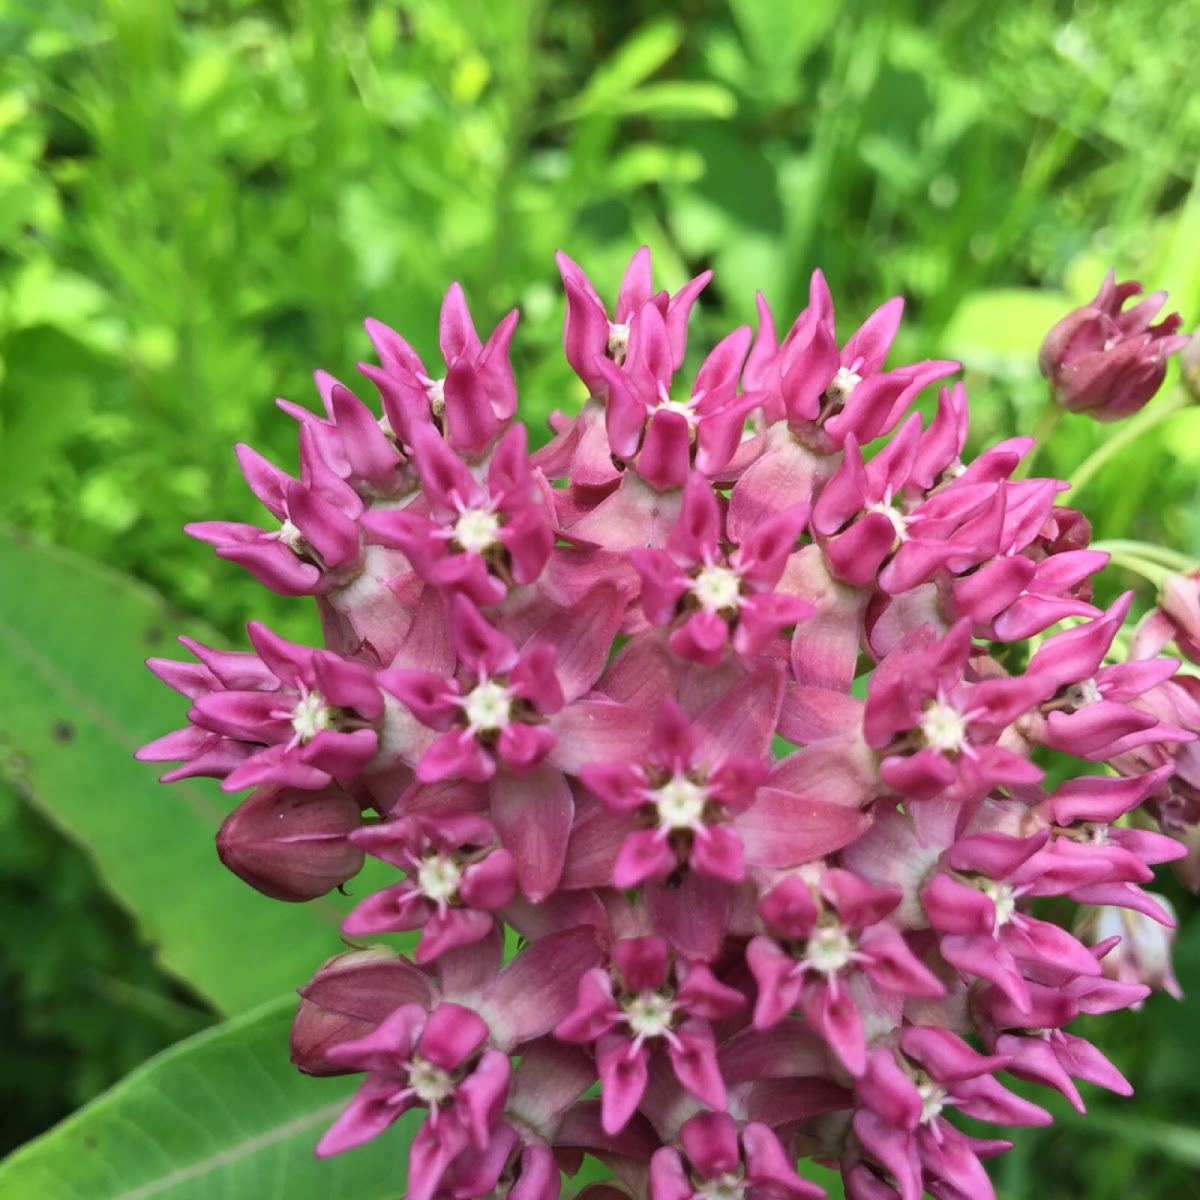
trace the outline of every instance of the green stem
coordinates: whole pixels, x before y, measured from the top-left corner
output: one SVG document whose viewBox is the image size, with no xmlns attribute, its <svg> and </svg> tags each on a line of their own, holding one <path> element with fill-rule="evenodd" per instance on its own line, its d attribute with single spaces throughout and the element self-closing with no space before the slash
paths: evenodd
<svg viewBox="0 0 1200 1200">
<path fill-rule="evenodd" d="M 1072 504 L 1077 498 L 1077 494 L 1109 460 L 1140 436 L 1169 419 L 1189 405 L 1190 399 L 1185 389 L 1179 385 L 1156 406 L 1145 408 L 1114 435 L 1095 450 L 1075 471 L 1070 480 L 1070 491 L 1077 493 L 1072 498 Z"/>
<path fill-rule="evenodd" d="M 1110 565 L 1125 569 L 1141 576 L 1160 589 L 1171 575 L 1177 573 L 1169 567 L 1159 562 L 1125 551 L 1114 552 L 1110 549 Z M 1101 548 L 1099 545 L 1091 548 Z"/>
<path fill-rule="evenodd" d="M 1044 444 L 1060 421 L 1064 411 L 1053 396 L 1049 393 L 1047 401 L 1039 414 L 1032 431 L 1034 444 L 1027 455 L 1021 460 L 1013 474 L 1012 479 L 1021 479 L 1028 478 Z"/>
<path fill-rule="evenodd" d="M 1162 565 L 1177 573 L 1186 574 L 1196 569 L 1196 560 L 1168 547 L 1140 541 L 1123 539 L 1107 539 L 1091 543 L 1089 548 L 1106 552 L 1116 556 L 1123 554 L 1131 554 L 1145 560 Z"/>
</svg>

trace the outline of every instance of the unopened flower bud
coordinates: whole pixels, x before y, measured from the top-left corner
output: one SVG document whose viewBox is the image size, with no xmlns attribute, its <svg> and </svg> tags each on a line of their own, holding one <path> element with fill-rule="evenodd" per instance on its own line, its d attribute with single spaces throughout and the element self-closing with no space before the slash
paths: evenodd
<svg viewBox="0 0 1200 1200">
<path fill-rule="evenodd" d="M 359 872 L 365 855 L 347 836 L 362 825 L 359 803 L 334 785 L 315 792 L 277 785 L 264 785 L 252 793 L 224 822 L 216 837 L 218 855 L 228 868 L 257 890 L 274 899 L 301 902 L 322 896 Z"/>
<path fill-rule="evenodd" d="M 413 969 L 397 952 L 385 946 L 373 946 L 341 953 L 327 960 L 301 992 L 302 1000 L 291 1029 L 290 1042 L 291 1061 L 304 1073 L 320 1076 L 337 1075 L 356 1070 L 330 1059 L 327 1052 L 334 1047 L 369 1034 L 398 1007 L 414 999 Z"/>
<path fill-rule="evenodd" d="M 1194 894 L 1200 894 L 1200 825 L 1190 825 L 1175 835 L 1186 847 L 1188 854 L 1172 863 L 1172 868 L 1178 882 Z"/>
<path fill-rule="evenodd" d="M 1155 325 L 1150 324 L 1166 299 L 1166 292 L 1155 292 L 1123 313 L 1125 301 L 1143 292 L 1141 285 L 1133 280 L 1117 285 L 1110 270 L 1095 298 L 1088 304 L 1069 313 L 1048 332 L 1039 354 L 1039 368 L 1050 384 L 1056 401 L 1070 412 L 1087 412 L 1100 421 L 1118 421 L 1143 407 L 1159 389 L 1165 375 L 1167 358 L 1188 344 L 1188 337 L 1176 334 L 1183 320 L 1176 312 Z"/>
<path fill-rule="evenodd" d="M 1183 348 L 1180 359 L 1183 382 L 1195 402 L 1200 403 L 1200 329 L 1191 335 L 1187 345 Z"/>
<path fill-rule="evenodd" d="M 1182 992 L 1172 968 L 1172 951 L 1176 928 L 1163 925 L 1146 914 L 1130 909 L 1111 906 L 1083 907 L 1076 925 L 1076 933 L 1086 944 L 1097 945 L 1115 936 L 1121 940 L 1100 959 L 1101 970 L 1107 978 L 1126 983 L 1140 983 L 1157 990 L 1164 990 L 1176 999 L 1182 999 Z M 1169 900 L 1160 894 L 1146 893 L 1173 918 L 1174 912 Z"/>
</svg>

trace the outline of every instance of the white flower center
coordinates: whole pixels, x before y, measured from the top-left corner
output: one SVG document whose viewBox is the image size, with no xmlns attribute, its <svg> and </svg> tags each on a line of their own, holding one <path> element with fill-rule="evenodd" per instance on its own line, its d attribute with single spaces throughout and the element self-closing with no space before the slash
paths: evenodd
<svg viewBox="0 0 1200 1200">
<path fill-rule="evenodd" d="M 930 1080 L 926 1080 L 918 1085 L 918 1091 L 922 1100 L 922 1109 L 920 1120 L 922 1124 L 927 1123 L 939 1116 L 948 1099 L 948 1094 L 944 1088 Z"/>
<path fill-rule="evenodd" d="M 669 1031 L 675 1011 L 675 1005 L 673 1001 L 659 992 L 643 991 L 634 996 L 623 1004 L 625 1019 L 634 1033 L 646 1037 L 658 1037 Z"/>
<path fill-rule="evenodd" d="M 630 333 L 629 323 L 619 323 L 609 322 L 606 349 L 606 354 L 619 365 L 623 364 L 626 354 Z"/>
<path fill-rule="evenodd" d="M 462 869 L 452 858 L 435 852 L 428 855 L 422 859 L 417 874 L 417 883 L 424 895 L 436 903 L 443 903 L 456 897 L 462 878 Z"/>
<path fill-rule="evenodd" d="M 327 705 L 320 693 L 313 691 L 301 696 L 292 713 L 291 724 L 300 742 L 306 743 L 313 739 L 319 732 L 332 728 L 334 724 L 335 710 Z"/>
<path fill-rule="evenodd" d="M 718 612 L 725 609 L 738 607 L 740 599 L 740 576 L 729 567 L 711 564 L 701 570 L 692 584 L 691 590 L 697 601 L 706 612 Z"/>
<path fill-rule="evenodd" d="M 439 419 L 443 417 L 445 410 L 444 387 L 445 379 L 435 380 L 425 376 L 417 376 L 424 387 L 428 398 L 432 415 Z"/>
<path fill-rule="evenodd" d="M 947 754 L 958 753 L 966 747 L 967 717 L 957 709 L 941 701 L 936 701 L 926 708 L 919 724 L 920 731 L 926 746 Z"/>
<path fill-rule="evenodd" d="M 1099 686 L 1093 677 L 1069 687 L 1067 694 L 1074 708 L 1078 709 L 1103 700 L 1103 695 Z"/>
<path fill-rule="evenodd" d="M 986 881 L 981 886 L 981 890 L 992 900 L 995 910 L 997 927 L 1005 925 L 1012 919 L 1016 905 L 1016 894 L 1011 885 L 1003 882 Z"/>
<path fill-rule="evenodd" d="M 285 518 L 277 535 L 279 540 L 295 553 L 300 553 L 305 540 L 300 530 L 289 518 Z"/>
<path fill-rule="evenodd" d="M 714 1179 L 703 1181 L 697 1186 L 694 1195 L 708 1200 L 740 1200 L 747 1188 L 748 1184 L 741 1174 L 727 1172 Z"/>
<path fill-rule="evenodd" d="M 658 406 L 660 410 L 664 410 L 684 416 L 690 425 L 695 425 L 696 415 L 693 407 L 694 397 L 684 402 L 668 398 L 663 400 Z"/>
<path fill-rule="evenodd" d="M 682 776 L 677 775 L 653 792 L 661 827 L 668 829 L 697 829 L 702 823 L 703 811 L 708 795 L 704 788 Z"/>
<path fill-rule="evenodd" d="M 510 721 L 511 709 L 511 698 L 507 688 L 491 680 L 484 680 L 479 683 L 464 700 L 463 709 L 470 726 L 476 731 L 493 731 L 506 728 Z"/>
<path fill-rule="evenodd" d="M 846 367 L 840 367 L 827 389 L 825 395 L 840 404 L 844 404 L 846 400 L 857 386 L 862 382 L 861 376 Z"/>
<path fill-rule="evenodd" d="M 414 1094 L 424 1103 L 432 1107 L 445 1101 L 454 1090 L 454 1082 L 449 1072 L 415 1055 L 408 1065 L 408 1084 Z"/>
<path fill-rule="evenodd" d="M 465 509 L 459 516 L 455 524 L 455 539 L 464 551 L 482 554 L 496 544 L 501 522 L 495 513 L 485 509 Z"/>
<path fill-rule="evenodd" d="M 832 976 L 850 964 L 854 956 L 854 945 L 847 931 L 841 924 L 817 928 L 809 939 L 806 946 L 805 963 L 826 976 Z"/>
</svg>

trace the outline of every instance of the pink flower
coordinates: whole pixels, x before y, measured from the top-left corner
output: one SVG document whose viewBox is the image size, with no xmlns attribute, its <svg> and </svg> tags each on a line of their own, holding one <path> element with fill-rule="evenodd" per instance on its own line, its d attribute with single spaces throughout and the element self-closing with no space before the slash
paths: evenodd
<svg viewBox="0 0 1200 1200">
<path fill-rule="evenodd" d="M 513 1069 L 506 1053 L 485 1047 L 489 1029 L 479 1015 L 457 1004 L 443 1003 L 427 1013 L 419 1004 L 403 1005 L 367 1036 L 332 1047 L 328 1056 L 344 1066 L 369 1072 L 354 1098 L 317 1144 L 318 1156 L 337 1154 L 374 1138 L 413 1106 L 427 1107 L 432 1114 L 414 1138 L 410 1152 L 409 1195 L 429 1199 L 447 1168 L 468 1148 L 486 1149 L 505 1103 Z"/>
<path fill-rule="evenodd" d="M 928 625 L 907 636 L 881 664 L 870 680 L 862 727 L 867 743 L 882 755 L 879 770 L 882 780 L 900 794 L 915 800 L 930 799 L 952 787 L 963 799 L 982 795 L 994 787 L 1037 782 L 1043 773 L 1023 756 L 1000 744 L 999 737 L 1005 727 L 1047 695 L 1047 683 L 1037 676 L 970 682 L 966 679 L 971 648 L 969 623 L 961 621 L 940 640 Z"/>
<path fill-rule="evenodd" d="M 630 552 L 642 580 L 642 608 L 652 625 L 674 625 L 667 644 L 681 657 L 712 666 L 719 662 L 729 644 L 737 654 L 750 656 L 763 652 L 773 635 L 812 614 L 814 606 L 802 597 L 774 592 L 809 512 L 806 505 L 795 506 L 766 521 L 729 554 L 722 553 L 721 511 L 709 485 L 694 474 L 685 488 L 680 518 L 669 536 L 665 550 L 645 549 Z"/>
<path fill-rule="evenodd" d="M 699 735 L 675 703 L 667 699 L 658 718 L 645 764 L 618 762 L 591 764 L 581 771 L 582 782 L 612 811 L 633 816 L 637 826 L 626 835 L 613 869 L 613 884 L 619 888 L 633 887 L 650 878 L 662 879 L 689 866 L 700 875 L 732 883 L 739 881 L 744 873 L 743 845 L 730 821 L 753 803 L 755 790 L 766 777 L 767 767 L 761 759 L 737 755 L 711 762 L 702 750 Z"/>
<path fill-rule="evenodd" d="M 604 395 L 607 380 L 596 361 L 605 356 L 621 367 L 626 360 L 632 319 L 648 305 L 654 306 L 663 318 L 674 370 L 682 365 L 685 350 L 688 320 L 694 301 L 711 277 L 711 271 L 704 272 L 671 297 L 665 292 L 653 292 L 650 252 L 644 245 L 633 256 L 623 277 L 613 319 L 609 319 L 603 302 L 582 269 L 560 250 L 556 256 L 567 299 L 564 344 L 567 360 L 594 395 Z"/>
<path fill-rule="evenodd" d="M 1132 597 L 1098 611 L 1091 578 L 1105 561 L 1084 515 L 1055 503 L 1063 483 L 1014 477 L 1033 440 L 1015 436 L 970 458 L 965 387 L 944 388 L 929 424 L 908 409 L 953 363 L 886 364 L 903 305 L 889 300 L 840 348 L 825 278 L 814 273 L 808 306 L 781 340 L 761 295 L 759 333 L 737 328 L 710 349 L 692 383 L 681 382 L 690 313 L 708 273 L 671 295 L 654 289 L 647 249 L 633 256 L 611 313 L 576 263 L 558 256 L 568 303 L 563 347 L 590 394 L 578 416 L 553 415 L 554 441 L 530 456 L 508 353 L 515 312 L 482 342 L 456 284 L 441 307 L 438 379 L 399 335 L 371 321 L 382 417 L 330 376 L 317 373 L 324 415 L 284 404 L 300 423 L 298 479 L 240 447 L 246 477 L 280 528 L 209 522 L 190 528 L 277 591 L 315 597 L 325 647 L 297 646 L 251 623 L 252 654 L 187 644 L 198 661 L 149 663 L 189 703 L 188 726 L 139 750 L 139 759 L 182 763 L 163 778 L 207 775 L 254 790 L 217 835 L 224 863 L 259 890 L 286 901 L 313 898 L 355 874 L 367 853 L 394 873 L 357 899 L 342 928 L 349 937 L 410 934 L 410 954 L 367 945 L 333 957 L 304 985 L 292 1035 L 293 1062 L 308 1074 L 362 1073 L 360 1089 L 317 1145 L 328 1156 L 381 1136 L 408 1109 L 427 1110 L 410 1152 L 409 1193 L 418 1200 L 559 1200 L 560 1176 L 590 1155 L 615 1177 L 581 1193 L 592 1200 L 804 1200 L 821 1194 L 794 1166 L 797 1149 L 840 1164 L 849 1200 L 987 1200 L 984 1160 L 1009 1144 L 959 1132 L 946 1110 L 1001 1124 L 1044 1124 L 1049 1115 L 998 1084 L 999 1071 L 1058 1090 L 1082 1112 L 1079 1079 L 1127 1095 L 1131 1085 L 1071 1023 L 1142 1002 L 1152 983 L 1170 987 L 1170 910 L 1148 888 L 1159 863 L 1200 861 L 1167 833 L 1200 841 L 1200 685 L 1159 651 L 1200 645 L 1197 589 L 1176 577 L 1133 639 L 1124 637 Z M 1110 416 L 1129 403 L 1178 340 L 1109 282 L 1091 311 L 1051 337 L 1055 386 Z"/>
<path fill-rule="evenodd" d="M 707 1113 L 694 1116 L 679 1130 L 680 1151 L 668 1146 L 656 1152 L 650 1166 L 649 1191 L 650 1200 L 700 1200 L 717 1194 L 743 1196 L 750 1200 L 821 1200 L 825 1191 L 797 1174 L 781 1142 L 766 1124 L 751 1122 L 739 1129 L 733 1118 L 723 1113 Z"/>
<path fill-rule="evenodd" d="M 1087 412 L 1100 421 L 1117 421 L 1141 409 L 1157 391 L 1165 376 L 1167 359 L 1188 344 L 1189 338 L 1176 333 L 1183 321 L 1177 312 L 1153 326 L 1151 322 L 1166 300 L 1166 292 L 1155 292 L 1131 308 L 1122 312 L 1127 299 L 1142 293 L 1142 284 L 1132 281 L 1116 285 L 1114 272 L 1108 272 L 1094 300 L 1068 314 L 1049 331 L 1039 353 L 1039 368 L 1050 383 L 1054 398 L 1070 412 Z"/>
<path fill-rule="evenodd" d="M 423 487 L 424 505 L 368 512 L 361 521 L 372 540 L 401 549 L 423 580 L 444 588 L 450 595 L 461 593 L 477 605 L 492 605 L 504 600 L 511 586 L 533 584 L 548 560 L 555 539 L 526 461 L 526 435 L 523 426 L 514 426 L 501 439 L 489 461 L 487 487 L 478 482 L 441 437 L 426 425 L 414 428 L 414 455 Z"/>
<path fill-rule="evenodd" d="M 367 321 L 367 331 L 382 363 L 381 367 L 360 363 L 358 369 L 378 387 L 390 431 L 404 444 L 412 447 L 416 427 L 434 425 L 454 449 L 475 460 L 483 456 L 508 426 L 516 410 L 516 387 L 507 351 L 519 317 L 515 309 L 504 318 L 484 344 L 476 333 L 461 287 L 453 283 L 446 293 L 439 324 L 439 346 L 447 367 L 445 377 L 432 378 L 413 349 L 399 334 L 377 321 Z"/>
<path fill-rule="evenodd" d="M 232 791 L 267 783 L 305 789 L 323 789 L 335 779 L 354 778 L 376 754 L 379 742 L 375 724 L 383 714 L 383 699 L 371 669 L 326 650 L 312 650 L 286 641 L 255 621 L 247 629 L 257 655 L 220 653 L 186 641 L 208 669 L 204 671 L 162 659 L 150 663 L 159 675 L 194 701 L 188 715 L 193 727 L 144 746 L 136 756 L 151 761 L 185 758 L 190 765 L 167 774 L 166 780 L 193 774 L 209 774 L 224 779 L 223 789 Z"/>
<path fill-rule="evenodd" d="M 425 751 L 416 768 L 419 780 L 432 782 L 457 776 L 478 782 L 492 778 L 500 761 L 517 772 L 531 769 L 547 755 L 556 738 L 544 719 L 563 707 L 563 693 L 554 672 L 555 653 L 550 646 L 539 646 L 521 655 L 511 640 L 489 625 L 465 596 L 456 597 L 451 607 L 453 637 L 463 675 L 461 683 L 417 668 L 380 671 L 378 684 L 403 702 L 421 722 L 442 733 Z"/>
<path fill-rule="evenodd" d="M 422 930 L 414 956 L 416 963 L 427 963 L 450 948 L 476 942 L 493 931 L 496 911 L 511 902 L 517 886 L 512 854 L 497 845 L 495 832 L 485 817 L 472 813 L 404 816 L 382 825 L 362 827 L 351 838 L 356 846 L 407 872 L 405 880 L 366 897 L 343 922 L 343 931 L 351 936 L 390 931 Z"/>
<path fill-rule="evenodd" d="M 311 595 L 347 581 L 354 576 L 361 560 L 360 539 L 357 521 L 364 507 L 357 493 L 330 469 L 318 452 L 308 427 L 301 426 L 301 479 L 292 479 L 244 444 L 237 447 L 239 462 L 253 492 L 281 524 L 277 531 L 265 531 L 247 524 L 220 521 L 194 523 L 185 527 L 189 534 L 214 545 L 219 556 L 244 565 L 262 584 L 283 595 Z"/>
<path fill-rule="evenodd" d="M 658 936 L 619 940 L 612 949 L 613 970 L 594 969 L 581 978 L 575 1010 L 555 1027 L 555 1036 L 566 1041 L 593 1044 L 602 1086 L 603 1125 L 606 1132 L 617 1133 L 635 1112 L 648 1083 L 651 1046 L 663 1044 L 675 1075 L 682 1087 L 716 1109 L 726 1105 L 725 1087 L 716 1060 L 716 1045 L 710 1021 L 735 1013 L 745 1002 L 741 993 L 719 982 L 707 967 L 678 960 L 671 966 L 666 942 Z"/>
<path fill-rule="evenodd" d="M 1006 1090 L 991 1075 L 1009 1064 L 1006 1057 L 980 1055 L 947 1029 L 912 1026 L 901 1032 L 897 1049 L 880 1047 L 872 1051 L 865 1071 L 856 1085 L 853 1130 L 865 1157 L 895 1179 L 894 1188 L 879 1190 L 866 1163 L 856 1164 L 845 1174 L 849 1200 L 869 1200 L 889 1196 L 905 1200 L 920 1200 L 926 1190 L 960 1200 L 994 1200 L 994 1191 L 978 1159 L 1008 1145 L 979 1142 L 958 1131 L 941 1113 L 952 1106 L 972 1117 L 1014 1125 L 1042 1125 L 1052 1121 L 1049 1113 Z"/>
<path fill-rule="evenodd" d="M 939 997 L 946 989 L 912 953 L 898 930 L 883 919 L 901 902 L 900 890 L 873 886 L 845 869 L 831 868 L 823 872 L 815 888 L 796 875 L 786 877 L 761 899 L 758 912 L 771 934 L 754 937 L 747 948 L 746 959 L 759 988 L 753 1021 L 759 1029 L 772 1025 L 798 1005 L 811 1026 L 823 1036 L 853 1076 L 865 1070 L 867 1043 L 861 1014 L 847 986 L 848 975 L 863 971 L 883 988 L 908 995 Z"/>
</svg>

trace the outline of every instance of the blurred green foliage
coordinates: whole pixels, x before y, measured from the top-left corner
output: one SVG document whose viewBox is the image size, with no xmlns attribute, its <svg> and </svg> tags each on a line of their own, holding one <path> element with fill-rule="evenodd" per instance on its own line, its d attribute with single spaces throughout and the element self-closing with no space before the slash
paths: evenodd
<svg viewBox="0 0 1200 1200">
<path fill-rule="evenodd" d="M 438 304 L 450 279 L 462 282 L 482 331 L 519 304 L 515 365 L 530 426 L 583 395 L 557 350 L 563 312 L 552 252 L 563 247 L 610 293 L 633 249 L 647 242 L 666 287 L 711 264 L 718 271 L 700 317 L 706 336 L 753 317 L 753 291 L 761 288 L 784 326 L 805 303 L 810 270 L 826 270 L 845 331 L 897 291 L 911 298 L 897 356 L 963 356 L 980 443 L 1030 429 L 1044 396 L 1033 360 L 1041 333 L 1068 304 L 1090 296 L 1108 265 L 1167 287 L 1191 324 L 1200 312 L 1200 102 L 1190 50 L 1200 43 L 1200 4 L 1110 5 L 1093 0 L 1025 5 L 817 0 L 581 0 L 562 6 L 543 0 L 8 0 L 0 13 L 0 518 L 154 584 L 176 608 L 202 615 L 234 640 L 250 615 L 299 640 L 318 636 L 306 605 L 277 599 L 177 531 L 188 519 L 260 519 L 230 449 L 245 440 L 291 470 L 295 430 L 271 397 L 316 402 L 309 372 L 320 365 L 352 383 L 354 361 L 370 352 L 359 321 L 373 314 L 434 358 Z M 6 936 L 0 960 L 14 1062 L 45 1064 L 11 1142 L 82 1099 L 196 1020 L 71 852 L 5 791 L 0 816 Z M 1185 413 L 1133 444 L 1093 480 L 1082 501 L 1101 535 L 1158 538 L 1200 558 L 1197 414 Z M 1022 1136 L 1020 1152 L 998 1171 L 1005 1195 L 1118 1195 L 1116 1179 L 1136 1179 L 1139 1198 L 1181 1193 L 1172 1167 L 1158 1191 L 1142 1165 L 1173 1153 L 1165 1143 L 1114 1136 L 1104 1171 L 1090 1171 L 1084 1148 L 1102 1124 Z M 1181 1070 L 1182 1011 L 1158 997 L 1145 1018 L 1111 1022 L 1097 1038 L 1146 1087 L 1135 1106 L 1098 1098 L 1097 1111 L 1175 1123 L 1200 1109 L 1196 1070 Z M 1109 432 L 1080 418 L 1060 425 L 1038 468 L 1067 475 Z M 37 926 L 10 907 L 36 895 Z M 1197 991 L 1195 922 L 1186 958 Z"/>
</svg>

